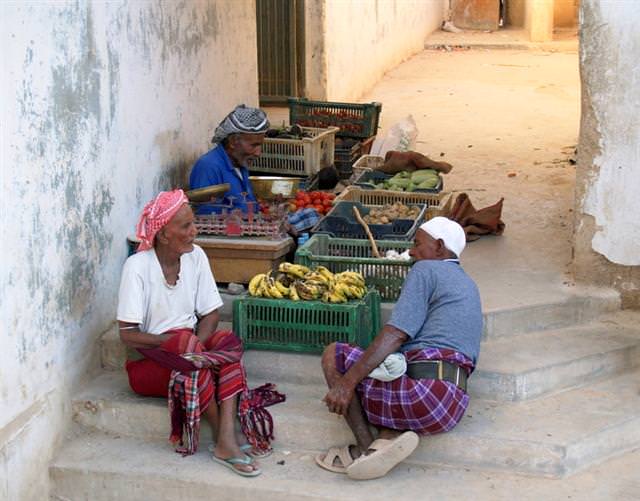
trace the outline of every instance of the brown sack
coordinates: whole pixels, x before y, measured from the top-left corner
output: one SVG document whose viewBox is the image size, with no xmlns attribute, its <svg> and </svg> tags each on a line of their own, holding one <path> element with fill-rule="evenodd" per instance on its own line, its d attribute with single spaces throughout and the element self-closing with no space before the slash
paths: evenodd
<svg viewBox="0 0 640 501">
<path fill-rule="evenodd" d="M 412 151 L 405 152 L 393 151 L 387 151 L 385 158 L 385 163 L 376 170 L 389 174 L 394 174 L 403 171 L 412 171 L 424 169 L 432 169 L 446 174 L 453 168 L 451 164 L 444 162 L 438 162 L 430 159 L 426 156 L 420 153 Z"/>
<path fill-rule="evenodd" d="M 445 208 L 443 215 L 457 222 L 463 227 L 468 241 L 473 241 L 478 239 L 481 235 L 488 234 L 500 235 L 504 232 L 505 224 L 501 220 L 501 215 L 504 198 L 502 198 L 494 205 L 478 210 L 475 209 L 466 193 L 462 193 L 457 196 L 453 205 L 450 209 Z"/>
</svg>

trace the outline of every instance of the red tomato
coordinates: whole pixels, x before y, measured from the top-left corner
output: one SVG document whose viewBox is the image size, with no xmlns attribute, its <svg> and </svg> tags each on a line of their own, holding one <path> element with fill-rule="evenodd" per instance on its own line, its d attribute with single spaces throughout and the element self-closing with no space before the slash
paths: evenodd
<svg viewBox="0 0 640 501">
<path fill-rule="evenodd" d="M 299 209 L 303 208 L 305 204 L 303 200 L 299 199 L 297 200 L 296 200 L 295 204 L 297 208 L 298 209 Z"/>
<path fill-rule="evenodd" d="M 326 194 L 328 195 L 328 199 L 331 200 L 335 199 L 335 194 L 331 193 Z"/>
<path fill-rule="evenodd" d="M 327 199 L 326 198 L 323 202 L 323 206 L 328 208 L 332 207 L 333 204 L 331 200 Z"/>
</svg>

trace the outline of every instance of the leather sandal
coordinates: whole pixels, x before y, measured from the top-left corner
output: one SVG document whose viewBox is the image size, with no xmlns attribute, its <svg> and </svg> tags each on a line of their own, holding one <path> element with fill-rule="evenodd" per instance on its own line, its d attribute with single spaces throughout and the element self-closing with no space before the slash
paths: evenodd
<svg viewBox="0 0 640 501">
<path fill-rule="evenodd" d="M 322 468 L 335 473 L 345 474 L 348 468 L 354 461 L 351 455 L 350 450 L 351 445 L 347 445 L 342 447 L 332 447 L 325 453 L 321 453 L 315 456 L 316 463 Z M 338 458 L 341 464 L 337 465 L 335 463 Z"/>
</svg>

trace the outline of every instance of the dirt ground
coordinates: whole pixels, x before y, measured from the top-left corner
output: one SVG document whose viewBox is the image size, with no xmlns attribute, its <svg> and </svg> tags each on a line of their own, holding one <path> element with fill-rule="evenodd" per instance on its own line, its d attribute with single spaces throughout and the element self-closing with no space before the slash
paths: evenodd
<svg viewBox="0 0 640 501">
<path fill-rule="evenodd" d="M 504 196 L 504 220 L 507 225 L 505 235 L 521 230 L 539 238 L 554 239 L 553 251 L 569 258 L 568 242 L 570 237 L 575 169 L 568 161 L 576 147 L 579 125 L 579 82 L 577 54 L 519 50 L 485 50 L 447 51 L 427 50 L 388 73 L 370 93 L 363 97 L 363 101 L 377 100 L 383 103 L 382 133 L 409 113 L 414 117 L 419 129 L 417 150 L 434 158 L 448 161 L 455 167 L 445 179 L 445 190 L 455 192 L 467 192 L 476 207 L 488 206 Z"/>
<path fill-rule="evenodd" d="M 360 101 L 378 101 L 383 104 L 379 134 L 384 134 L 396 122 L 411 114 L 420 132 L 415 149 L 435 159 L 450 162 L 455 167 L 445 178 L 445 191 L 454 194 L 466 192 L 477 209 L 489 205 L 504 197 L 503 220 L 507 225 L 502 237 L 485 237 L 468 245 L 463 258 L 464 266 L 478 282 L 488 307 L 513 306 L 516 296 L 524 302 L 541 301 L 549 294 L 549 283 L 561 287 L 571 281 L 566 272 L 571 258 L 571 238 L 573 219 L 575 168 L 570 162 L 577 144 L 580 112 L 580 92 L 577 51 L 565 42 L 557 50 L 546 48 L 445 50 L 425 50 L 388 72 Z M 526 285 L 530 293 L 524 296 L 521 292 Z M 539 287 L 531 287 L 532 281 L 538 281 Z M 270 116 L 283 118 L 272 110 Z"/>
</svg>

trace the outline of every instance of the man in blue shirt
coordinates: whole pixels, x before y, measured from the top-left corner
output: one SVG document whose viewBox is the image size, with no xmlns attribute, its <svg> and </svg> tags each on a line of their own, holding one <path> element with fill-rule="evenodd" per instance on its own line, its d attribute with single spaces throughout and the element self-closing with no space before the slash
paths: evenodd
<svg viewBox="0 0 640 501">
<path fill-rule="evenodd" d="M 245 214 L 248 210 L 248 203 L 256 202 L 249 178 L 248 166 L 261 154 L 261 149 L 269 123 L 265 113 L 260 109 L 248 107 L 243 104 L 236 107 L 217 127 L 212 142 L 217 145 L 197 161 L 192 170 L 190 177 L 190 186 L 192 190 L 217 184 L 228 183 L 231 187 L 224 195 L 219 207 L 212 204 L 206 204 L 197 209 L 196 214 L 208 214 L 222 211 L 222 205 L 235 209 L 241 209 Z"/>
<path fill-rule="evenodd" d="M 469 403 L 466 387 L 466 379 L 474 370 L 479 354 L 482 325 L 481 303 L 476 283 L 462 270 L 458 259 L 465 246 L 465 232 L 457 222 L 441 217 L 436 217 L 420 226 L 410 253 L 415 262 L 406 278 L 390 319 L 366 350 L 343 343 L 333 343 L 326 348 L 322 358 L 322 366 L 330 390 L 324 398 L 329 411 L 344 416 L 356 439 L 357 444 L 331 448 L 327 453 L 316 457 L 317 465 L 334 472 L 345 473 L 352 479 L 369 479 L 381 477 L 413 452 L 419 443 L 418 436 L 449 431 L 459 423 Z M 378 437 L 375 441 L 369 425 L 378 428 Z"/>
</svg>

